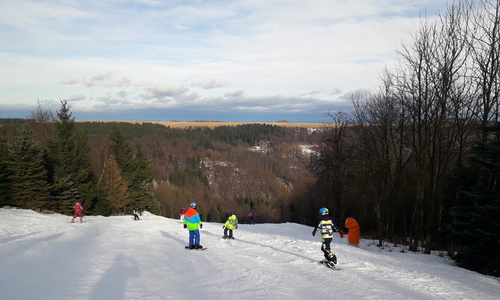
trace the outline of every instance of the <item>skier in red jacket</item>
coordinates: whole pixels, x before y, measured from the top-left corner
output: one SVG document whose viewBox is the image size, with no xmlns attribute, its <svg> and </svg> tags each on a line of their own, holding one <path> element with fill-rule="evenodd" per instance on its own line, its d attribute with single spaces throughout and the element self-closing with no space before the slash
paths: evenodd
<svg viewBox="0 0 500 300">
<path fill-rule="evenodd" d="M 73 206 L 74 214 L 73 219 L 71 221 L 73 224 L 76 217 L 80 217 L 80 222 L 83 222 L 83 217 L 82 212 L 84 209 L 81 203 L 81 201 L 79 201 Z"/>
</svg>

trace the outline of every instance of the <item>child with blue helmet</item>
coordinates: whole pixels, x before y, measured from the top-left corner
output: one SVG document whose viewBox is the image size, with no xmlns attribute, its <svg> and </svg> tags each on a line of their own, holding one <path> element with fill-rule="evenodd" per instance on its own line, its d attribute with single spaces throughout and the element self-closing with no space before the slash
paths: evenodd
<svg viewBox="0 0 500 300">
<path fill-rule="evenodd" d="M 319 211 L 319 223 L 313 230 L 312 234 L 314 237 L 316 233 L 319 229 L 322 237 L 322 244 L 321 249 L 324 254 L 325 259 L 324 262 L 330 266 L 337 266 L 337 259 L 335 255 L 331 251 L 330 245 L 333 238 L 333 232 L 340 232 L 341 238 L 345 237 L 343 231 L 339 230 L 335 224 L 332 219 L 327 208 L 321 208 Z"/>
<path fill-rule="evenodd" d="M 200 244 L 200 234 L 199 230 L 203 225 L 200 216 L 196 210 L 197 204 L 194 202 L 190 204 L 190 208 L 187 211 L 183 220 L 184 228 L 189 230 L 189 246 L 186 246 L 186 248 L 193 249 L 200 249 L 204 248 Z"/>
</svg>

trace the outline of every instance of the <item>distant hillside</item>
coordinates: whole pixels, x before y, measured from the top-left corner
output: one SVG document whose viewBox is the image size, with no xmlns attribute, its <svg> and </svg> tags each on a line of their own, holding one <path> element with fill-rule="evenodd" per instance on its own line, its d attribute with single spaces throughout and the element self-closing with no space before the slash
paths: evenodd
<svg viewBox="0 0 500 300">
<path fill-rule="evenodd" d="M 165 126 L 175 128 L 203 127 L 214 128 L 220 126 L 233 126 L 249 124 L 264 124 L 280 126 L 285 127 L 294 127 L 309 128 L 318 129 L 323 128 L 329 126 L 329 124 L 317 123 L 303 123 L 277 122 L 233 122 L 211 121 L 187 121 L 189 122 L 173 121 L 166 122 L 158 121 L 111 121 L 104 120 L 100 121 L 76 121 L 79 122 L 124 122 L 138 124 L 148 123 L 164 125 Z"/>
</svg>

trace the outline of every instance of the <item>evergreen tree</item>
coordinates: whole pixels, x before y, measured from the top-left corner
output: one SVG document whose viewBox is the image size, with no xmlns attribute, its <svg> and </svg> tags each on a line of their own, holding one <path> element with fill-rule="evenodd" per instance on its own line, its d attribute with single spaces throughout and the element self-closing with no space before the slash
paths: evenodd
<svg viewBox="0 0 500 300">
<path fill-rule="evenodd" d="M 223 223 L 225 222 L 227 217 L 221 204 L 217 204 L 216 209 L 212 210 L 212 212 L 210 215 L 210 221 L 212 222 Z"/>
<path fill-rule="evenodd" d="M 453 208 L 451 214 L 455 217 L 452 226 L 452 239 L 458 247 L 458 253 L 455 259 L 460 266 L 487 274 L 500 276 L 500 235 L 500 223 L 497 219 L 500 215 L 500 190 L 497 185 L 500 180 L 500 126 L 493 127 L 493 138 L 485 142 L 481 142 L 472 148 L 470 163 L 471 167 L 470 173 L 476 181 L 464 193 L 464 204 Z"/>
<path fill-rule="evenodd" d="M 52 168 L 52 180 L 55 186 L 58 190 L 54 192 L 59 195 L 63 194 L 68 195 L 70 194 L 74 196 L 73 203 L 82 198 L 84 207 L 89 208 L 95 205 L 97 197 L 97 191 L 94 186 L 92 170 L 89 159 L 90 148 L 87 140 L 83 133 L 75 128 L 75 123 L 66 100 L 64 100 L 60 109 L 57 113 L 57 119 L 54 124 L 56 133 L 56 137 L 47 141 L 49 150 L 48 154 L 50 163 Z M 67 187 L 72 190 L 65 192 L 59 189 Z M 73 183 L 68 186 L 69 181 Z M 66 205 L 59 203 L 63 207 Z"/>
<path fill-rule="evenodd" d="M 50 199 L 49 186 L 47 180 L 47 172 L 43 158 L 44 153 L 39 146 L 33 139 L 33 133 L 28 124 L 24 124 L 21 128 L 22 133 L 12 144 L 10 148 L 9 159 L 7 168 L 10 172 L 10 186 L 11 203 L 19 207 L 32 209 L 39 208 L 48 208 Z"/>
<path fill-rule="evenodd" d="M 149 188 L 147 183 L 152 181 L 154 179 L 152 167 L 150 167 L 151 161 L 147 159 L 142 149 L 142 145 L 140 143 L 136 143 L 136 153 L 134 158 L 132 161 L 132 172 L 130 175 L 129 192 L 132 199 L 132 206 L 140 209 L 149 211 L 155 214 L 159 214 L 159 204 L 156 198 Z"/>
<path fill-rule="evenodd" d="M 74 182 L 70 180 L 70 176 L 60 178 L 56 178 L 56 180 L 52 186 L 52 192 L 54 200 L 54 204 L 53 209 L 60 212 L 67 214 L 71 214 L 73 207 L 76 202 L 81 200 L 80 194 L 76 188 Z"/>
<path fill-rule="evenodd" d="M 0 126 L 0 206 L 7 205 L 9 197 L 8 194 L 8 188 L 9 184 L 8 179 L 9 175 L 7 167 L 8 155 L 7 138 L 6 140 L 4 126 Z"/>
<path fill-rule="evenodd" d="M 147 210 L 155 214 L 159 213 L 159 204 L 153 193 L 152 193 L 147 184 L 153 180 L 153 173 L 150 165 L 151 161 L 147 159 L 142 150 L 141 143 L 136 143 L 135 156 L 132 150 L 119 127 L 115 127 L 110 137 L 112 144 L 112 148 L 122 175 L 125 181 L 127 182 L 128 190 L 131 200 L 128 209 L 133 209 L 134 207 L 141 210 Z"/>
<path fill-rule="evenodd" d="M 132 166 L 133 155 L 132 150 L 125 138 L 123 133 L 118 126 L 114 126 L 112 134 L 111 132 L 110 138 L 112 142 L 112 149 L 114 153 L 116 160 L 124 176 L 127 181 L 131 181 L 129 175 L 133 173 L 133 164 Z"/>
</svg>

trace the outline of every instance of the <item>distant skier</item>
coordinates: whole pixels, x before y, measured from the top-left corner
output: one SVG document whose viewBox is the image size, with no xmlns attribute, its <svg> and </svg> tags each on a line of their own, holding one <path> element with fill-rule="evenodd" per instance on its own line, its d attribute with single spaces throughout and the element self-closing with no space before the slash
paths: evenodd
<svg viewBox="0 0 500 300">
<path fill-rule="evenodd" d="M 182 208 L 179 215 L 180 215 L 180 219 L 181 223 L 183 223 L 186 212 L 186 211 L 185 207 L 182 207 Z"/>
<path fill-rule="evenodd" d="M 183 221 L 185 229 L 186 227 L 189 231 L 189 246 L 186 246 L 186 248 L 191 249 L 200 249 L 204 248 L 200 244 L 200 234 L 199 230 L 203 225 L 200 216 L 196 210 L 197 204 L 193 202 L 190 206 L 186 213 Z"/>
<path fill-rule="evenodd" d="M 351 245 L 357 247 L 359 246 L 360 236 L 360 228 L 358 223 L 355 219 L 350 216 L 348 218 L 347 216 L 345 223 L 345 227 L 348 228 L 348 237 L 349 245 Z"/>
<path fill-rule="evenodd" d="M 74 205 L 73 209 L 74 211 L 74 215 L 71 221 L 71 223 L 74 223 L 75 218 L 80 217 L 80 222 L 83 222 L 83 216 L 82 212 L 84 209 L 81 203 L 81 201 L 79 201 Z"/>
<path fill-rule="evenodd" d="M 339 230 L 336 226 L 331 217 L 327 208 L 321 208 L 319 211 L 319 223 L 312 232 L 313 237 L 319 229 L 322 237 L 322 244 L 321 249 L 324 254 L 325 259 L 323 262 L 330 266 L 337 266 L 337 257 L 331 251 L 330 245 L 333 237 L 333 232 L 340 232 L 341 238 L 345 237 L 343 231 Z"/>
<path fill-rule="evenodd" d="M 248 219 L 249 224 L 254 224 L 252 225 L 256 224 L 254 222 L 254 215 L 252 210 L 250 210 L 247 214 L 246 216 Z"/>
<path fill-rule="evenodd" d="M 229 216 L 223 227 L 224 231 L 224 235 L 223 238 L 226 239 L 234 239 L 233 234 L 233 230 L 238 228 L 238 220 L 234 212 L 232 210 L 229 214 Z"/>
<path fill-rule="evenodd" d="M 141 220 L 139 219 L 138 210 L 137 212 L 136 208 L 134 208 L 133 211 L 134 220 Z"/>
</svg>

